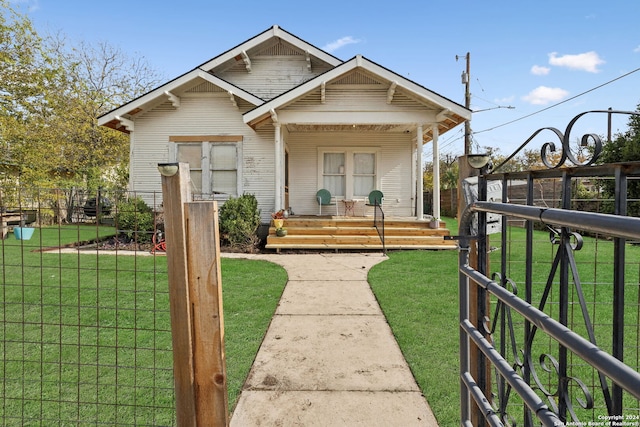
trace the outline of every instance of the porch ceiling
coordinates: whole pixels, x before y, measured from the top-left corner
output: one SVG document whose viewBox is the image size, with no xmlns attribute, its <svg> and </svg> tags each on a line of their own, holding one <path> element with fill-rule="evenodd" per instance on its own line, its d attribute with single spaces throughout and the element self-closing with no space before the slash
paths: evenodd
<svg viewBox="0 0 640 427">
<path fill-rule="evenodd" d="M 412 123 L 396 124 L 310 124 L 286 123 L 287 131 L 294 132 L 372 132 L 395 133 L 410 133 L 416 131 L 416 125 Z M 464 121 L 462 118 L 456 117 L 438 123 L 438 130 L 441 135 Z M 430 141 L 434 138 L 431 126 L 425 126 L 423 136 L 424 144 Z"/>
<path fill-rule="evenodd" d="M 302 124 L 288 123 L 286 126 L 289 131 L 294 132 L 344 132 L 348 131 L 357 132 L 410 132 L 412 127 L 411 125 L 405 124 L 345 124 L 340 125 L 328 124 Z"/>
</svg>

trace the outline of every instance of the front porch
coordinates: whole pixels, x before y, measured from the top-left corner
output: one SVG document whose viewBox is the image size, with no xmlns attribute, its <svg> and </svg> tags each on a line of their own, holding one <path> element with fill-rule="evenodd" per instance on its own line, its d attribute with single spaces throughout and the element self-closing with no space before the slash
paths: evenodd
<svg viewBox="0 0 640 427">
<path fill-rule="evenodd" d="M 350 250 L 379 251 L 383 250 L 383 244 L 374 225 L 374 217 L 320 216 L 292 216 L 285 220 L 284 227 L 287 231 L 287 235 L 283 237 L 276 236 L 276 230 L 272 222 L 270 227 L 265 249 L 286 250 Z M 434 250 L 457 249 L 457 243 L 453 240 L 446 240 L 445 237 L 450 235 L 450 231 L 446 228 L 432 229 L 428 220 L 419 221 L 414 218 L 391 217 L 384 220 L 385 246 L 387 250 L 410 249 Z"/>
</svg>

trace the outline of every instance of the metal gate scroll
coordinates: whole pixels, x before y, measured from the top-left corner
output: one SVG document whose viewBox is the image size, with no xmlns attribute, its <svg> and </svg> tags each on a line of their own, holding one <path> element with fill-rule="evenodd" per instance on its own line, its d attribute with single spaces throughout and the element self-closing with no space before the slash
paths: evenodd
<svg viewBox="0 0 640 427">
<path fill-rule="evenodd" d="M 478 179 L 478 201 L 469 204 L 460 216 L 459 286 L 461 426 L 520 426 L 617 425 L 640 426 L 640 332 L 640 264 L 637 253 L 630 245 L 640 241 L 640 218 L 627 215 L 628 204 L 640 202 L 626 198 L 629 182 L 640 178 L 640 162 L 608 164 L 597 164 L 603 146 L 599 137 L 590 133 L 579 140 L 587 156 L 577 156 L 570 146 L 570 133 L 576 121 L 589 113 L 639 115 L 635 112 L 603 110 L 582 113 L 570 122 L 565 132 L 549 127 L 537 131 L 510 157 L 493 172 L 484 167 Z M 546 169 L 521 172 L 499 172 L 501 168 L 531 141 L 546 132 L 559 139 L 563 151 L 556 152 L 555 144 L 548 142 L 542 146 L 541 155 Z M 613 199 L 590 201 L 578 199 L 578 190 L 589 184 L 599 196 L 604 181 L 615 190 Z M 487 215 L 501 215 L 500 241 L 491 241 L 487 233 Z M 487 186 L 496 181 L 502 184 L 502 202 L 487 201 Z M 512 197 L 517 186 L 522 196 Z M 558 198 L 548 196 L 556 188 Z M 603 205 L 608 213 L 597 212 Z"/>
</svg>

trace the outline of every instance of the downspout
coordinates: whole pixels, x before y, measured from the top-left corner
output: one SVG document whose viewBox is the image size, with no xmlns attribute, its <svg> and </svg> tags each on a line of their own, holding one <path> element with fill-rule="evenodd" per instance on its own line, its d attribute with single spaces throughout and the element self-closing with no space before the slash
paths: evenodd
<svg viewBox="0 0 640 427">
<path fill-rule="evenodd" d="M 423 201 L 424 176 L 422 167 L 423 159 L 422 155 L 423 149 L 423 128 L 421 124 L 418 124 L 416 131 L 416 205 L 416 216 L 417 220 L 422 220 L 424 213 L 424 199 Z"/>
</svg>

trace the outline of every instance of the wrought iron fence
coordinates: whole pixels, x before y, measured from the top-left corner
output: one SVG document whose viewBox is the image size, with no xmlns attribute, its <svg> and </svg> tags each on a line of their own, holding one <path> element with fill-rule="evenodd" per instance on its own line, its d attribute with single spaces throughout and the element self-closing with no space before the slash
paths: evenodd
<svg viewBox="0 0 640 427">
<path fill-rule="evenodd" d="M 628 216 L 628 211 L 636 209 L 638 202 L 627 197 L 628 183 L 640 179 L 640 163 L 594 165 L 602 148 L 599 138 L 592 134 L 581 139 L 594 144 L 589 159 L 579 159 L 570 152 L 569 132 L 581 114 L 571 121 L 565 133 L 553 129 L 563 147 L 556 164 L 545 158 L 553 144 L 547 142 L 540 151 L 549 170 L 490 174 L 484 169 L 478 181 L 478 201 L 468 206 L 461 218 L 460 287 L 461 425 L 541 425 L 640 425 L 640 218 Z M 502 186 L 501 200 L 509 203 L 487 202 L 487 188 L 490 182 Z M 487 215 L 502 221 L 499 233 L 493 238 L 487 232 Z M 568 160 L 577 166 L 561 167 Z"/>
<path fill-rule="evenodd" d="M 9 182 L 0 193 L 3 238 L 0 242 L 0 325 L 2 338 L 0 342 L 0 418 L 2 425 L 175 425 L 175 414 L 171 330 L 165 260 L 155 246 L 152 238 L 162 226 L 158 194 L 115 194 L 104 190 L 89 192 L 76 189 L 34 190 L 21 189 Z"/>
</svg>

